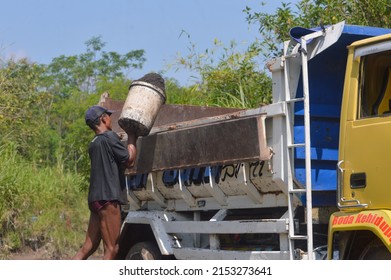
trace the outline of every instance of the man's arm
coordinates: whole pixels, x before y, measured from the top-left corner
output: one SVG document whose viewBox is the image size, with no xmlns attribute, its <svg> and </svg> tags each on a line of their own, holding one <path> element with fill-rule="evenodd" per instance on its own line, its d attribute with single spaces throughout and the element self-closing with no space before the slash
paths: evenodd
<svg viewBox="0 0 391 280">
<path fill-rule="evenodd" d="M 129 155 L 128 161 L 126 163 L 126 167 L 129 168 L 134 166 L 137 156 L 137 152 L 136 147 L 137 137 L 135 133 L 131 132 L 127 132 L 128 137 L 127 142 L 127 148 Z"/>
</svg>

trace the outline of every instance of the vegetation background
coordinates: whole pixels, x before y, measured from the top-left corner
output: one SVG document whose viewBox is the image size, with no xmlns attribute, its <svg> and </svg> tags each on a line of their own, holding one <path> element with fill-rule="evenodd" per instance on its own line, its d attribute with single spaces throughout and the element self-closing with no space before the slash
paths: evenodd
<svg viewBox="0 0 391 280">
<path fill-rule="evenodd" d="M 83 242 L 89 214 L 86 201 L 89 171 L 89 161 L 86 148 L 93 134 L 84 123 L 85 108 L 98 103 L 101 94 L 106 91 L 115 100 L 125 100 L 130 82 L 124 74 L 128 69 L 142 68 L 146 58 L 143 50 L 135 50 L 122 54 L 105 50 L 105 44 L 102 37 L 94 37 L 86 41 L 86 51 L 80 55 L 54 57 L 48 65 L 32 63 L 26 59 L 2 59 L 0 52 L 0 259 L 5 259 L 27 247 L 37 250 L 43 248 L 46 253 L 44 259 L 69 258 Z M 281 43 L 288 39 L 290 27 L 298 26 L 309 27 L 332 24 L 344 20 L 348 24 L 364 25 L 391 28 L 391 0 L 338 0 L 302 0 L 294 7 L 285 2 L 272 14 L 262 13 L 262 1 L 257 12 L 247 7 L 242 13 L 250 25 L 256 25 L 264 40 L 251 42 L 245 52 L 237 52 L 234 41 L 230 46 L 224 46 L 218 41 L 213 42 L 212 47 L 204 52 L 198 52 L 195 44 L 189 40 L 189 54 L 176 58 L 175 67 L 193 69 L 199 74 L 200 80 L 192 86 L 180 87 L 173 77 L 165 77 L 168 98 L 167 103 L 249 108 L 257 107 L 271 102 L 271 80 L 263 65 L 267 59 L 280 54 Z M 215 50 L 223 50 L 222 55 L 215 57 Z"/>
</svg>

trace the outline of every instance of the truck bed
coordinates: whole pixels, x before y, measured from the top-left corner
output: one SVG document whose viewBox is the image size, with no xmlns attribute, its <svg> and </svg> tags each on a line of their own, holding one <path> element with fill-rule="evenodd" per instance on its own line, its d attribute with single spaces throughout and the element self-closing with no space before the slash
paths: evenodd
<svg viewBox="0 0 391 280">
<path fill-rule="evenodd" d="M 139 208 L 144 201 L 155 202 L 165 208 L 186 209 L 195 205 L 202 199 L 211 208 L 219 209 L 223 205 L 233 208 L 248 207 L 286 206 L 286 200 L 281 189 L 273 180 L 269 164 L 273 152 L 267 145 L 266 127 L 270 127 L 272 123 L 266 121 L 267 114 L 262 108 L 243 110 L 239 109 L 165 104 L 159 113 L 149 136 L 139 137 L 137 142 L 138 152 L 135 168 L 126 171 L 128 180 L 129 199 L 134 208 Z M 106 98 L 100 104 L 116 112 L 112 116 L 112 122 L 116 123 L 123 103 Z M 117 126 L 113 130 L 124 137 L 122 141 L 126 142 L 126 134 Z M 175 207 L 169 204 L 175 200 Z M 264 197 L 269 197 L 266 203 Z"/>
</svg>

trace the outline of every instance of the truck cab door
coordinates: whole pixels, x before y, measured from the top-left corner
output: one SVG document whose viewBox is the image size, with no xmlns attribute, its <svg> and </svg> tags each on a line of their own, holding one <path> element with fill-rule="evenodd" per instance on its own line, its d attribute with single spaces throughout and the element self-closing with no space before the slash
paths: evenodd
<svg viewBox="0 0 391 280">
<path fill-rule="evenodd" d="M 341 116 L 341 127 L 339 173 L 340 177 L 339 196 L 338 200 L 340 208 L 366 208 L 370 209 L 391 208 L 391 49 L 390 36 L 387 41 L 368 43 L 362 46 L 356 46 L 352 45 L 349 49 L 349 56 L 345 80 L 344 97 Z M 380 44 L 383 48 L 379 48 Z"/>
</svg>

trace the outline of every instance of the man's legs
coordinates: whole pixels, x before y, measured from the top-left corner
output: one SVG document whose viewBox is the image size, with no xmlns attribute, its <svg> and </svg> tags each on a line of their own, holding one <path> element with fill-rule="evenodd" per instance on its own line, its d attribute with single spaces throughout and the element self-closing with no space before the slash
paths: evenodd
<svg viewBox="0 0 391 280">
<path fill-rule="evenodd" d="M 109 203 L 104 206 L 98 213 L 100 218 L 100 230 L 103 241 L 104 247 L 104 254 L 103 259 L 115 259 L 118 252 L 119 247 L 118 242 L 120 234 L 121 224 L 121 216 L 120 207 L 118 203 L 114 202 L 115 203 Z"/>
<path fill-rule="evenodd" d="M 85 241 L 83 245 L 77 253 L 73 258 L 75 260 L 85 260 L 95 252 L 99 245 L 101 238 L 100 223 L 100 219 L 98 214 L 93 212 L 91 212 Z"/>
</svg>

